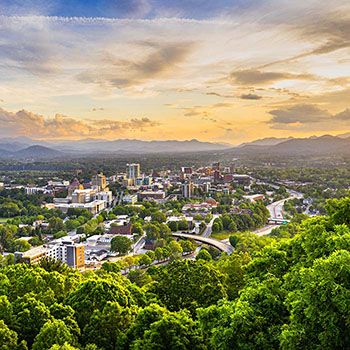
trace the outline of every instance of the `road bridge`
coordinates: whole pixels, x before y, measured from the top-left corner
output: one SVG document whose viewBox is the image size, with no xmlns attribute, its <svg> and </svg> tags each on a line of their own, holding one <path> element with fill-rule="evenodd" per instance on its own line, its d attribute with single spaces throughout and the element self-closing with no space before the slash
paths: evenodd
<svg viewBox="0 0 350 350">
<path fill-rule="evenodd" d="M 183 238 L 192 239 L 196 241 L 210 245 L 228 254 L 229 256 L 234 250 L 234 249 L 231 245 L 212 238 L 205 237 L 198 235 L 187 234 L 181 233 L 172 233 L 173 236 Z"/>
<path fill-rule="evenodd" d="M 282 218 L 269 218 L 268 223 L 270 224 L 279 225 L 283 225 L 290 222 L 290 220 Z"/>
</svg>

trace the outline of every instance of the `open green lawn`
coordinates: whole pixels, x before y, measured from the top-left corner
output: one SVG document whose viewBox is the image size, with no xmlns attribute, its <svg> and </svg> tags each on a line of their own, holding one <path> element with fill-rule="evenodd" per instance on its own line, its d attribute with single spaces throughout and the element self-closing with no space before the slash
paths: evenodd
<svg viewBox="0 0 350 350">
<path fill-rule="evenodd" d="M 1 218 L 0 216 L 0 222 L 6 222 L 10 219 L 8 218 Z"/>
<path fill-rule="evenodd" d="M 229 238 L 229 236 L 233 233 L 231 233 L 227 231 L 223 231 L 216 233 L 212 232 L 211 236 L 209 237 L 219 240 L 221 240 Z"/>
</svg>

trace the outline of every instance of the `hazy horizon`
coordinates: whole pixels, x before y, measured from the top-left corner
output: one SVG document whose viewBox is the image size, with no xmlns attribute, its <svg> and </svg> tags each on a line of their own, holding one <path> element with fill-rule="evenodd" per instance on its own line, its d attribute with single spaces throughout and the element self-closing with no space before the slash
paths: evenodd
<svg viewBox="0 0 350 350">
<path fill-rule="evenodd" d="M 350 2 L 343 0 L 335 0 L 330 7 L 327 1 L 247 0 L 220 0 L 214 3 L 202 0 L 173 1 L 155 0 L 90 1 L 76 0 L 70 2 L 33 0 L 11 1 L 0 0 L 0 73 L 0 137 L 26 136 L 39 140 L 77 140 L 92 138 L 111 140 L 119 139 L 160 140 L 198 140 L 204 142 L 238 144 L 268 137 L 303 137 L 344 134 L 350 130 L 350 57 Z"/>
</svg>

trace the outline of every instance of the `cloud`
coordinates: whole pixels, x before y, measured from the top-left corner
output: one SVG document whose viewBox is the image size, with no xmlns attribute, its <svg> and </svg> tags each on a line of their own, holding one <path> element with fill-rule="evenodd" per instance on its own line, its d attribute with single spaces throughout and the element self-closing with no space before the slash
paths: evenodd
<svg viewBox="0 0 350 350">
<path fill-rule="evenodd" d="M 272 110 L 268 113 L 274 116 L 267 122 L 273 124 L 283 124 L 306 123 L 316 123 L 321 121 L 330 117 L 332 115 L 326 110 L 324 110 L 315 105 L 305 104 L 299 104 L 301 105 L 296 105 L 282 109 Z"/>
<path fill-rule="evenodd" d="M 254 94 L 248 93 L 250 94 L 242 94 L 240 97 L 240 99 L 247 100 L 259 100 L 263 98 L 262 96 Z"/>
<path fill-rule="evenodd" d="M 229 79 L 232 83 L 236 83 L 240 85 L 267 85 L 278 81 L 287 80 L 309 80 L 315 78 L 315 76 L 308 74 L 295 74 L 284 72 L 267 72 L 259 70 L 253 69 L 247 70 L 241 70 L 230 73 Z"/>
<path fill-rule="evenodd" d="M 213 96 L 215 96 L 225 98 L 234 98 L 237 96 L 232 95 L 222 94 L 215 92 L 207 92 L 206 95 Z"/>
<path fill-rule="evenodd" d="M 37 138 L 46 138 L 85 137 L 94 137 L 99 136 L 112 137 L 117 135 L 116 132 L 122 133 L 131 130 L 143 131 L 148 128 L 160 125 L 159 122 L 152 120 L 147 117 L 139 118 L 133 118 L 129 121 L 120 121 L 108 119 L 100 120 L 89 119 L 81 120 L 58 114 L 51 118 L 46 118 L 39 114 L 35 114 L 26 110 L 22 110 L 15 113 L 9 112 L 0 107 L 0 122 L 2 126 L 0 130 L 0 136 L 13 136 L 24 135 Z"/>
<path fill-rule="evenodd" d="M 350 109 L 347 109 L 339 113 L 333 114 L 327 110 L 321 108 L 317 105 L 311 104 L 299 104 L 279 109 L 269 111 L 269 114 L 273 117 L 267 121 L 268 124 L 272 124 L 274 129 L 291 129 L 294 127 L 299 130 L 304 125 L 308 127 L 316 128 L 321 127 L 322 130 L 327 126 L 330 130 L 334 127 L 338 127 L 342 124 L 350 122 Z"/>
<path fill-rule="evenodd" d="M 216 111 L 220 109 L 226 109 L 231 108 L 235 105 L 231 103 L 220 102 L 222 103 L 218 103 L 209 105 L 197 105 L 189 107 L 179 107 L 178 109 L 182 110 L 184 112 L 184 116 L 191 117 L 195 117 L 200 116 L 205 117 L 209 117 L 211 113 Z M 212 121 L 214 120 L 210 118 L 206 120 L 210 120 Z"/>
<path fill-rule="evenodd" d="M 194 48 L 196 44 L 193 42 L 157 43 L 144 41 L 135 43 L 135 46 L 142 47 L 146 54 L 142 57 L 138 59 L 129 59 L 117 57 L 111 53 L 107 52 L 101 58 L 101 65 L 98 65 L 77 75 L 78 80 L 85 83 L 92 83 L 104 86 L 110 86 L 121 89 L 144 84 L 155 79 L 163 79 L 171 77 L 180 69 L 179 64 L 183 63 Z"/>
</svg>

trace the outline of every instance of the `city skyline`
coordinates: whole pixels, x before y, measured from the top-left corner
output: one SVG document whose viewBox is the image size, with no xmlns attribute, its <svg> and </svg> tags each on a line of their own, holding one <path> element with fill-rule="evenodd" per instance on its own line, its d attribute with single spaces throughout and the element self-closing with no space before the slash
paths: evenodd
<svg viewBox="0 0 350 350">
<path fill-rule="evenodd" d="M 87 138 L 159 140 L 186 139 L 234 144 L 266 137 L 304 137 L 327 134 L 337 135 L 350 131 L 350 56 L 350 3 L 344 0 L 335 0 L 330 7 L 327 1 L 250 0 L 246 1 L 231 0 L 211 2 L 199 0 L 175 1 L 148 0 L 96 1 L 73 0 L 67 4 L 63 1 L 0 1 L 0 137 L 27 136 L 36 139 L 82 139 Z"/>
</svg>

